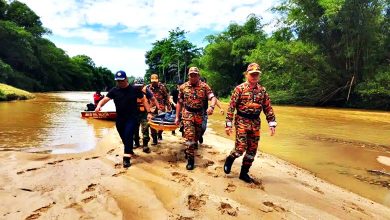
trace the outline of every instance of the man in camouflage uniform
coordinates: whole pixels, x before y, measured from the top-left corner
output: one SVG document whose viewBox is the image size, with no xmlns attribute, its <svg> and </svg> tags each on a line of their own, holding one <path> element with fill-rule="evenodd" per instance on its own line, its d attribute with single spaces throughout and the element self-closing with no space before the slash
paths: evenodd
<svg viewBox="0 0 390 220">
<path fill-rule="evenodd" d="M 204 107 L 204 100 L 211 100 L 211 103 L 206 112 L 207 112 L 208 116 L 212 114 L 216 103 L 216 99 L 210 87 L 205 83 L 200 81 L 199 71 L 197 67 L 190 67 L 188 74 L 190 80 L 179 87 L 179 92 L 178 101 L 176 107 L 176 117 L 175 122 L 178 126 L 180 120 L 179 119 L 180 112 L 182 112 L 182 121 L 184 128 L 184 136 L 186 140 L 187 148 L 185 152 L 188 160 L 188 163 L 186 167 L 187 170 L 194 170 L 194 152 L 199 138 L 202 131 L 202 126 Z M 182 111 L 182 106 L 184 109 Z"/>
<path fill-rule="evenodd" d="M 266 116 L 271 132 L 272 137 L 275 133 L 276 122 L 273 109 L 271 105 L 270 99 L 264 87 L 259 84 L 260 66 L 255 63 L 251 63 L 247 68 L 246 75 L 247 81 L 237 86 L 233 92 L 227 113 L 225 130 L 228 136 L 232 134 L 232 123 L 235 109 L 237 111 L 234 123 L 236 131 L 236 136 L 235 147 L 226 159 L 224 166 L 224 173 L 229 174 L 234 160 L 245 153 L 243 160 L 239 178 L 248 183 L 252 183 L 253 179 L 248 174 L 250 168 L 257 152 L 258 144 L 260 137 L 260 114 L 262 110 Z"/>
<path fill-rule="evenodd" d="M 138 121 L 134 130 L 134 144 L 135 142 L 134 148 L 140 147 L 140 146 L 139 128 L 141 124 L 141 130 L 143 138 L 143 152 L 148 153 L 150 153 L 150 148 L 148 147 L 148 143 L 150 139 L 149 134 L 149 126 L 147 118 L 147 113 L 144 104 L 144 99 L 147 99 L 148 104 L 153 103 L 154 103 L 157 107 L 158 103 L 156 99 L 153 95 L 151 91 L 144 85 L 144 79 L 140 77 L 134 80 L 134 86 L 137 90 L 141 90 L 145 97 L 137 99 L 138 117 L 137 115 Z"/>
<path fill-rule="evenodd" d="M 152 74 L 151 77 L 151 84 L 147 86 L 153 94 L 153 96 L 157 99 L 158 105 L 155 110 L 155 114 L 159 113 L 157 112 L 162 112 L 171 111 L 171 107 L 167 88 L 161 83 L 159 82 L 158 75 L 156 74 Z M 154 129 L 151 128 L 152 139 L 153 139 L 152 145 L 156 145 L 157 143 L 157 138 L 162 141 L 162 132 L 164 131 L 158 131 L 158 132 Z M 151 107 L 153 108 L 154 104 L 152 103 Z"/>
</svg>

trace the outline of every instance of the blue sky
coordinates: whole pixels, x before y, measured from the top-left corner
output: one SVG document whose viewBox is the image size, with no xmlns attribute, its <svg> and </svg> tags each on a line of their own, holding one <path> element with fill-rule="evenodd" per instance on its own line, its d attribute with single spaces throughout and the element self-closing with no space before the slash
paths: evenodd
<svg viewBox="0 0 390 220">
<path fill-rule="evenodd" d="M 269 33 L 274 27 L 275 19 L 269 9 L 276 4 L 278 0 L 149 0 L 23 0 L 19 0 L 26 4 L 40 16 L 43 25 L 51 30 L 52 34 L 47 37 L 59 47 L 63 49 L 71 56 L 82 54 L 88 55 L 94 60 L 96 65 L 106 67 L 112 71 L 123 70 L 134 76 L 143 76 L 147 67 L 144 61 L 145 52 L 151 49 L 152 43 L 168 36 L 168 31 L 178 27 L 188 32 L 187 39 L 199 47 L 205 46 L 204 37 L 208 35 L 217 33 L 225 29 L 230 23 L 235 22 L 240 24 L 244 23 L 248 15 L 252 13 L 262 17 L 266 23 L 271 23 L 265 28 Z"/>
</svg>

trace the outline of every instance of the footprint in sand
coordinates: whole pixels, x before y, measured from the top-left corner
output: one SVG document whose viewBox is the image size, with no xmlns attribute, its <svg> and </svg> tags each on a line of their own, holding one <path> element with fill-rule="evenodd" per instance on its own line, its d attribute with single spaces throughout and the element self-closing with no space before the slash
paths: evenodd
<svg viewBox="0 0 390 220">
<path fill-rule="evenodd" d="M 84 193 L 94 191 L 95 191 L 97 184 L 91 183 L 91 185 L 90 183 L 84 191 L 81 192 Z"/>
<path fill-rule="evenodd" d="M 247 186 L 250 188 L 255 189 L 260 189 L 264 191 L 265 191 L 265 189 L 263 185 L 262 186 L 262 181 L 256 178 L 253 178 L 253 183 L 251 183 Z"/>
<path fill-rule="evenodd" d="M 28 169 L 27 169 L 23 171 L 18 171 L 17 174 L 18 175 L 22 174 L 26 172 L 34 171 L 42 168 L 30 168 Z"/>
<path fill-rule="evenodd" d="M 207 174 L 215 178 L 219 177 L 220 176 L 216 173 L 210 172 L 211 171 L 207 172 Z"/>
<path fill-rule="evenodd" d="M 218 154 L 218 152 L 212 151 L 210 151 L 206 152 L 212 155 L 214 155 Z"/>
<path fill-rule="evenodd" d="M 191 217 L 185 217 L 180 215 L 180 216 L 177 217 L 176 220 L 192 220 L 195 218 Z"/>
<path fill-rule="evenodd" d="M 122 168 L 122 164 L 121 163 L 117 163 L 114 165 L 115 169 L 121 169 Z"/>
<path fill-rule="evenodd" d="M 34 213 L 28 216 L 25 220 L 29 220 L 38 219 L 42 214 L 43 213 L 47 212 L 52 206 L 56 204 L 55 202 L 52 203 L 46 206 L 40 208 L 34 211 Z"/>
<path fill-rule="evenodd" d="M 236 216 L 238 215 L 238 211 L 239 211 L 238 207 L 234 208 L 228 203 L 222 202 L 221 201 L 220 206 L 218 209 L 223 214 L 227 214 L 231 216 Z"/>
<path fill-rule="evenodd" d="M 85 160 L 87 160 L 96 159 L 100 157 L 98 156 L 92 156 L 94 157 L 85 158 Z"/>
<path fill-rule="evenodd" d="M 126 171 L 120 171 L 120 172 L 113 174 L 112 177 L 117 177 L 126 173 Z"/>
<path fill-rule="evenodd" d="M 226 189 L 225 188 L 225 192 L 226 192 L 230 193 L 235 191 L 237 187 L 232 183 L 229 183 Z"/>
<path fill-rule="evenodd" d="M 110 154 L 114 152 L 115 150 L 115 148 L 110 150 L 105 154 Z"/>
<path fill-rule="evenodd" d="M 264 205 L 268 207 L 273 208 L 275 211 L 280 212 L 286 212 L 286 208 L 285 210 L 283 207 L 276 205 L 273 203 L 269 201 L 267 201 L 263 202 Z"/>
<path fill-rule="evenodd" d="M 62 162 L 65 160 L 58 160 L 56 161 L 49 162 L 46 164 L 50 165 L 54 165 Z"/>
<path fill-rule="evenodd" d="M 205 163 L 202 164 L 201 167 L 206 168 L 215 164 L 214 161 L 208 160 L 206 160 Z"/>
<path fill-rule="evenodd" d="M 93 200 L 94 199 L 96 199 L 98 197 L 95 195 L 91 196 L 90 196 L 81 200 L 81 202 L 86 203 L 87 203 Z"/>
<path fill-rule="evenodd" d="M 185 186 L 191 186 L 193 181 L 194 181 L 193 179 L 189 177 L 185 174 L 180 173 L 176 172 L 171 172 L 171 174 L 175 179 L 172 181 L 183 184 Z"/>
<path fill-rule="evenodd" d="M 188 205 L 189 210 L 196 211 L 200 211 L 198 210 L 206 204 L 206 202 L 207 198 L 208 200 L 208 195 L 203 194 L 199 196 L 197 196 L 192 194 L 188 196 L 187 207 Z"/>
</svg>

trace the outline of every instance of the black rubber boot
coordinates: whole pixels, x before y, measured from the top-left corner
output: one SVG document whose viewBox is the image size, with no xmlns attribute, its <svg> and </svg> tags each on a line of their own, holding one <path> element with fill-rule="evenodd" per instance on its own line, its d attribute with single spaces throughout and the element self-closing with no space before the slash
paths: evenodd
<svg viewBox="0 0 390 220">
<path fill-rule="evenodd" d="M 227 175 L 228 174 L 231 172 L 231 168 L 233 163 L 235 159 L 233 156 L 229 155 L 226 159 L 225 162 L 224 167 L 224 171 Z"/>
<path fill-rule="evenodd" d="M 186 169 L 189 170 L 193 170 L 194 168 L 194 158 L 190 156 L 188 156 L 188 162 L 186 166 Z"/>
<path fill-rule="evenodd" d="M 157 145 L 158 141 L 157 140 L 157 134 L 152 134 L 152 145 Z"/>
<path fill-rule="evenodd" d="M 202 134 L 199 138 L 199 143 L 202 144 L 203 142 L 203 136 Z"/>
<path fill-rule="evenodd" d="M 239 179 L 240 179 L 247 183 L 253 183 L 254 181 L 248 174 L 250 166 L 246 165 L 242 165 L 240 174 Z"/>
<path fill-rule="evenodd" d="M 131 166 L 130 157 L 123 157 L 123 167 L 126 168 L 130 167 Z"/>
<path fill-rule="evenodd" d="M 134 139 L 134 145 L 133 149 L 139 148 L 140 147 L 140 143 L 139 139 Z"/>
<path fill-rule="evenodd" d="M 162 131 L 159 131 L 158 134 L 158 140 L 161 140 L 159 141 L 163 140 L 162 137 Z"/>
</svg>

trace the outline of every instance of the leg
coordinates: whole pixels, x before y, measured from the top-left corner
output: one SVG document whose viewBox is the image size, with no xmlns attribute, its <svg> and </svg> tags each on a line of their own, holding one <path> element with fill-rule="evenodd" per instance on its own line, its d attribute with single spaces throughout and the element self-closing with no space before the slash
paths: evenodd
<svg viewBox="0 0 390 220">
<path fill-rule="evenodd" d="M 146 118 L 142 118 L 141 121 L 141 126 L 143 138 L 143 152 L 148 153 L 150 153 L 150 148 L 148 147 L 148 143 L 150 139 L 149 134 L 149 126 L 148 122 Z"/>
<path fill-rule="evenodd" d="M 235 148 L 231 151 L 230 155 L 226 158 L 224 166 L 224 172 L 228 175 L 231 171 L 232 164 L 234 163 L 234 160 L 242 155 L 247 147 L 247 133 L 243 124 L 239 122 L 237 122 L 236 129 L 235 128 L 236 134 Z"/>
<path fill-rule="evenodd" d="M 194 159 L 195 141 L 195 136 L 196 136 L 195 132 L 195 128 L 193 120 L 189 119 L 191 120 L 183 120 L 184 130 L 184 135 L 186 139 L 187 149 L 185 150 L 186 158 L 188 159 L 188 163 L 186 167 L 188 171 L 194 169 Z"/>
<path fill-rule="evenodd" d="M 203 136 L 207 128 L 207 124 L 208 116 L 207 114 L 204 114 L 202 120 L 203 118 L 201 128 L 202 128 L 201 133 L 199 137 L 199 143 L 203 143 Z"/>
<path fill-rule="evenodd" d="M 258 144 L 260 136 L 260 134 L 259 127 L 255 126 L 254 130 L 255 129 L 256 130 L 248 131 L 248 146 L 245 154 L 243 160 L 240 175 L 240 179 L 248 183 L 252 183 L 254 181 L 248 174 L 250 168 L 253 162 L 257 152 Z"/>
<path fill-rule="evenodd" d="M 140 123 L 142 119 L 139 117 L 136 124 L 135 123 L 134 132 L 134 136 L 133 134 L 134 142 L 134 148 L 136 148 L 140 147 L 140 142 L 139 131 Z"/>
<path fill-rule="evenodd" d="M 150 127 L 152 139 L 152 145 L 157 145 L 157 131 L 155 129 L 151 128 Z"/>
</svg>

